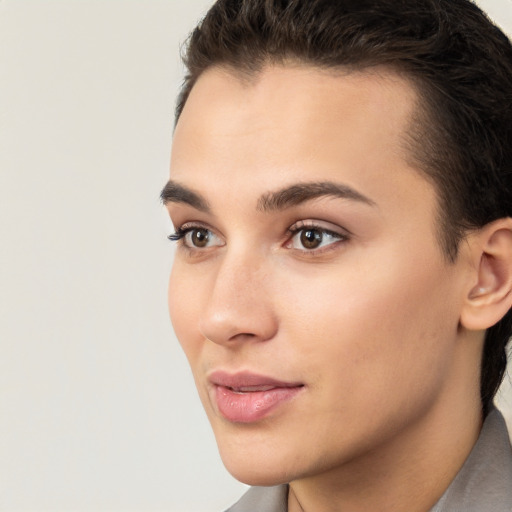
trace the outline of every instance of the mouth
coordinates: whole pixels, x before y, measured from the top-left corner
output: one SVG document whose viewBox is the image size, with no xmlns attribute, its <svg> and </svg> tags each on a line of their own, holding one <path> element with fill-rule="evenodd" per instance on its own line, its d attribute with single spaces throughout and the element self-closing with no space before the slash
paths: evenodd
<svg viewBox="0 0 512 512">
<path fill-rule="evenodd" d="M 249 386 L 235 387 L 227 386 L 227 390 L 228 389 L 236 393 L 245 393 L 270 391 L 271 389 L 275 389 L 275 386 L 265 385 L 261 386 Z"/>
<path fill-rule="evenodd" d="M 228 421 L 234 423 L 253 423 L 263 419 L 295 397 L 303 390 L 305 384 L 297 382 L 287 382 L 264 376 L 245 372 L 234 374 L 222 372 L 213 372 L 208 379 L 211 384 L 211 398 L 221 416 Z"/>
</svg>

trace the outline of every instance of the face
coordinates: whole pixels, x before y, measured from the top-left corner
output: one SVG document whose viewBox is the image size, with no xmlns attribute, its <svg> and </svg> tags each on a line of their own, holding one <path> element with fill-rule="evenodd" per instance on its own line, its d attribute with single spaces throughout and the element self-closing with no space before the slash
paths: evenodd
<svg viewBox="0 0 512 512">
<path fill-rule="evenodd" d="M 401 78 L 384 72 L 343 74 L 299 67 L 267 67 L 253 80 L 245 81 L 222 69 L 208 70 L 194 87 L 176 129 L 171 162 L 171 181 L 164 192 L 178 240 L 169 291 L 169 307 L 174 328 L 191 366 L 199 394 L 213 428 L 224 463 L 234 476 L 248 484 L 271 485 L 326 473 L 380 456 L 432 423 L 453 379 L 460 300 L 458 296 L 460 274 L 457 264 L 448 264 L 436 239 L 436 192 L 409 163 L 403 145 L 416 98 L 413 88 Z"/>
</svg>

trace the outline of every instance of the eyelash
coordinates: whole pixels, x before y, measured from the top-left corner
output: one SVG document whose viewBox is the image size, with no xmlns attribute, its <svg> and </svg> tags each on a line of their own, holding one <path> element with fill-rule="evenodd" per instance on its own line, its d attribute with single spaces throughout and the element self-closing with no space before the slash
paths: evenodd
<svg viewBox="0 0 512 512">
<path fill-rule="evenodd" d="M 339 242 L 347 242 L 350 238 L 348 232 L 341 233 L 327 228 L 311 221 L 310 222 L 304 221 L 300 221 L 287 230 L 288 236 L 288 240 L 286 244 L 287 246 L 293 242 L 293 238 L 302 232 L 307 231 L 313 231 L 319 233 L 324 236 L 326 235 L 332 237 L 335 241 L 326 245 L 328 246 L 312 249 L 294 249 L 308 256 L 312 256 L 313 257 L 327 251 L 332 250 L 337 246 Z"/>
<path fill-rule="evenodd" d="M 181 227 L 176 228 L 175 232 L 171 234 L 167 237 L 169 241 L 175 242 L 179 242 L 185 237 L 187 233 L 194 229 L 199 229 L 199 226 L 187 227 L 186 228 L 179 226 Z M 204 229 L 206 228 L 201 228 Z"/>
<path fill-rule="evenodd" d="M 349 233 L 340 233 L 326 228 L 314 223 L 308 223 L 304 221 L 300 221 L 287 230 L 287 240 L 285 245 L 291 244 L 295 236 L 302 232 L 307 230 L 317 232 L 323 235 L 327 235 L 338 240 L 323 248 L 315 249 L 294 249 L 310 257 L 332 249 L 340 242 L 347 242 L 350 238 Z M 167 237 L 170 241 L 179 243 L 181 247 L 188 249 L 190 251 L 201 250 L 201 248 L 185 245 L 184 240 L 188 233 L 195 230 L 205 230 L 211 232 L 211 229 L 202 225 L 184 225 L 176 228 L 175 232 Z"/>
<path fill-rule="evenodd" d="M 200 247 L 195 247 L 190 245 L 186 243 L 186 238 L 189 233 L 200 230 L 209 232 L 210 233 L 214 232 L 208 227 L 204 225 L 198 224 L 194 224 L 186 223 L 176 228 L 175 232 L 167 237 L 170 241 L 178 243 L 180 248 L 185 250 L 189 252 L 189 254 L 198 254 L 203 249 Z M 208 249 L 208 247 L 203 248 Z"/>
</svg>

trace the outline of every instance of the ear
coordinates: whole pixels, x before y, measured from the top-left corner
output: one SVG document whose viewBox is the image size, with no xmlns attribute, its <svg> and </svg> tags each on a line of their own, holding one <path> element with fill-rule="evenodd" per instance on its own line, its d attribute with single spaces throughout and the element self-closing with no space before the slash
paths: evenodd
<svg viewBox="0 0 512 512">
<path fill-rule="evenodd" d="M 470 286 L 461 313 L 461 325 L 470 330 L 484 330 L 496 324 L 508 311 L 512 306 L 512 218 L 502 218 L 488 224 L 473 234 L 468 241 L 474 266 Z"/>
</svg>

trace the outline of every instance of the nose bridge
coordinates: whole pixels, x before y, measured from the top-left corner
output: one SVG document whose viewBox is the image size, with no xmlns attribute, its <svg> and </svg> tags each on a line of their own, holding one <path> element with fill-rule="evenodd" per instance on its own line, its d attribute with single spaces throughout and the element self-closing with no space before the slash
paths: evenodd
<svg viewBox="0 0 512 512">
<path fill-rule="evenodd" d="M 228 342 L 240 337 L 264 340 L 272 337 L 276 325 L 269 287 L 270 272 L 268 259 L 256 251 L 252 251 L 248 248 L 239 247 L 227 250 L 221 257 L 215 278 L 201 322 L 201 329 L 205 337 L 215 342 L 220 343 Z"/>
<path fill-rule="evenodd" d="M 242 305 L 252 301 L 251 294 L 256 295 L 260 290 L 257 284 L 264 285 L 264 276 L 265 272 L 264 263 L 259 255 L 252 253 L 248 250 L 241 249 L 236 251 L 228 252 L 225 257 L 221 265 L 215 284 L 215 291 L 218 293 L 220 300 L 224 294 L 228 300 L 233 293 L 238 304 Z"/>
</svg>

